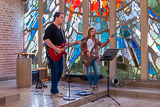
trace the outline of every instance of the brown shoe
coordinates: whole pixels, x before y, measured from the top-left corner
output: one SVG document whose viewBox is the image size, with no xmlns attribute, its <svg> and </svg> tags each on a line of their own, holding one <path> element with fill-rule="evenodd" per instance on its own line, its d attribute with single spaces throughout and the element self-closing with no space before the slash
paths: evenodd
<svg viewBox="0 0 160 107">
<path fill-rule="evenodd" d="M 92 85 L 90 85 L 90 88 L 94 88 L 94 86 Z"/>
<path fill-rule="evenodd" d="M 63 98 L 63 97 L 62 93 L 56 93 L 58 94 L 53 94 L 52 97 L 58 97 Z"/>
</svg>

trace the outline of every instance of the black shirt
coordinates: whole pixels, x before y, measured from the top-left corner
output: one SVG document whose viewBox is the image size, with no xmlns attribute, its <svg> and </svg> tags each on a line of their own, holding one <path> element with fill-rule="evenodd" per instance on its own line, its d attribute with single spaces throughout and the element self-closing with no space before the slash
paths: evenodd
<svg viewBox="0 0 160 107">
<path fill-rule="evenodd" d="M 51 23 L 53 24 L 49 25 L 45 31 L 45 36 L 44 34 L 43 40 L 47 39 L 51 39 L 50 40 L 54 45 L 56 45 L 60 46 L 61 44 L 66 42 L 64 30 L 60 28 L 58 28 L 55 24 Z"/>
</svg>

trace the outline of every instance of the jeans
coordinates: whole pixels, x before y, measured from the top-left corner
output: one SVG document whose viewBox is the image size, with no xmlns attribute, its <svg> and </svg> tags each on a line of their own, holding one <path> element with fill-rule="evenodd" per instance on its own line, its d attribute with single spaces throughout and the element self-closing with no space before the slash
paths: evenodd
<svg viewBox="0 0 160 107">
<path fill-rule="evenodd" d="M 90 67 L 93 66 L 94 74 L 94 84 L 96 87 L 97 85 L 100 73 L 100 67 L 96 59 L 95 60 L 94 59 L 91 66 L 90 66 L 86 66 L 87 72 L 87 77 L 90 85 L 93 85 L 92 82 L 92 68 Z"/>
<path fill-rule="evenodd" d="M 60 93 L 59 92 L 58 87 L 58 83 L 60 79 L 63 72 L 63 55 L 62 57 L 59 61 L 55 61 L 51 59 L 48 53 L 46 53 L 48 59 L 50 64 L 51 70 L 51 90 L 50 90 L 52 94 Z"/>
</svg>

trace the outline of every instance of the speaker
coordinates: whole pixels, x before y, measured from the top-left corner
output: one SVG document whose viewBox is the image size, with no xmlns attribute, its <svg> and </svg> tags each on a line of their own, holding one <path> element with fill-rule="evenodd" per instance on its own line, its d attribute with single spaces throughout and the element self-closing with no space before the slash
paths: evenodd
<svg viewBox="0 0 160 107">
<path fill-rule="evenodd" d="M 32 70 L 32 84 L 36 84 L 38 81 L 39 75 L 38 70 Z"/>
</svg>

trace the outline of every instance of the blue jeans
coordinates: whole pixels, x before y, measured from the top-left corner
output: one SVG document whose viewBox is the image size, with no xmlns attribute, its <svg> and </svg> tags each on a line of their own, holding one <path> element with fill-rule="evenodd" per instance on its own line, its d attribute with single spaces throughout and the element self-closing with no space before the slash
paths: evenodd
<svg viewBox="0 0 160 107">
<path fill-rule="evenodd" d="M 51 90 L 50 90 L 52 94 L 60 93 L 59 92 L 58 87 L 58 83 L 60 79 L 63 72 L 63 55 L 62 57 L 59 61 L 55 61 L 51 59 L 48 53 L 46 53 L 48 59 L 50 64 L 51 70 Z"/>
<path fill-rule="evenodd" d="M 93 66 L 94 74 L 94 84 L 96 87 L 97 85 L 100 73 L 100 67 L 96 59 L 95 60 L 94 59 L 91 66 L 90 66 L 86 66 L 87 72 L 87 77 L 90 85 L 93 85 L 92 82 L 92 68 L 90 67 Z"/>
</svg>

